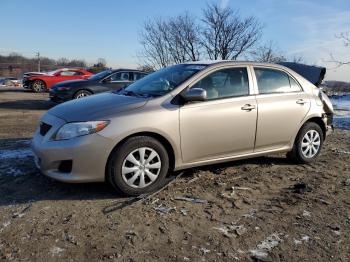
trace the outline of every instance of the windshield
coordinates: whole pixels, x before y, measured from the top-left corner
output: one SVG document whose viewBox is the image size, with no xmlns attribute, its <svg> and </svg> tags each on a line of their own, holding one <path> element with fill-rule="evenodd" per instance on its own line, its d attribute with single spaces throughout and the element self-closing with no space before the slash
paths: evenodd
<svg viewBox="0 0 350 262">
<path fill-rule="evenodd" d="M 56 73 L 62 70 L 63 69 L 55 69 L 57 70 L 50 71 L 45 74 L 51 75 L 54 75 Z"/>
<path fill-rule="evenodd" d="M 106 70 L 104 71 L 103 71 L 94 75 L 93 75 L 87 79 L 95 80 L 99 80 L 107 76 L 113 72 L 110 70 Z"/>
<path fill-rule="evenodd" d="M 125 88 L 122 92 L 126 93 L 140 95 L 144 95 L 159 96 L 163 95 L 173 90 L 183 82 L 188 79 L 196 73 L 205 68 L 207 65 L 185 64 L 181 64 L 168 67 L 151 74 L 139 80 Z"/>
</svg>

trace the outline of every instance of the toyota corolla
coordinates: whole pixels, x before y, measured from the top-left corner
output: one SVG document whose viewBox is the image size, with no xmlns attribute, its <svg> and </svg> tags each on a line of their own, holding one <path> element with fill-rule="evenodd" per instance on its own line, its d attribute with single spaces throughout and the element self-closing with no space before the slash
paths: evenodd
<svg viewBox="0 0 350 262">
<path fill-rule="evenodd" d="M 281 152 L 286 152 L 288 157 L 298 163 L 312 162 L 318 156 L 326 136 L 332 128 L 333 108 L 326 95 L 313 83 L 289 68 L 281 65 L 248 62 L 214 61 L 189 63 L 171 66 L 151 74 L 121 90 L 97 95 L 61 104 L 51 109 L 42 117 L 40 125 L 33 138 L 32 145 L 37 165 L 45 175 L 60 181 L 71 182 L 84 182 L 107 181 L 120 192 L 130 195 L 137 195 L 157 189 L 170 171 Z"/>
</svg>

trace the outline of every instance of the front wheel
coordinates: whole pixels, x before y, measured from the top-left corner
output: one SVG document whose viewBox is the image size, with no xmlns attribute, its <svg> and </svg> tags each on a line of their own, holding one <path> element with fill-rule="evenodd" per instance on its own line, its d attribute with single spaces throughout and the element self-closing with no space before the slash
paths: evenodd
<svg viewBox="0 0 350 262">
<path fill-rule="evenodd" d="M 308 122 L 301 128 L 297 136 L 292 150 L 287 155 L 290 159 L 298 163 L 308 163 L 314 161 L 319 154 L 323 143 L 323 134 L 322 130 L 318 124 L 312 122 Z"/>
<path fill-rule="evenodd" d="M 91 95 L 93 94 L 89 91 L 85 90 L 81 90 L 77 92 L 76 92 L 74 96 L 74 99 L 78 99 L 86 97 Z"/>
<path fill-rule="evenodd" d="M 36 93 L 40 93 L 46 91 L 46 85 L 44 81 L 40 80 L 34 80 L 34 82 L 32 84 L 32 90 Z"/>
<path fill-rule="evenodd" d="M 112 153 L 108 166 L 107 173 L 107 179 L 117 191 L 127 195 L 133 195 L 133 196 L 154 191 L 162 184 L 169 170 L 169 159 L 167 151 L 159 141 L 151 137 L 143 136 L 139 136 L 130 138 Z"/>
</svg>

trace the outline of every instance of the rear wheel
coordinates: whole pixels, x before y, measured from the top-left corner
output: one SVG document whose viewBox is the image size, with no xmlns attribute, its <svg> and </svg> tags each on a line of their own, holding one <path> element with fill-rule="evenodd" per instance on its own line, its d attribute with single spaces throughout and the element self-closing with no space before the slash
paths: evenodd
<svg viewBox="0 0 350 262">
<path fill-rule="evenodd" d="M 292 150 L 287 155 L 290 159 L 298 163 L 308 163 L 314 161 L 320 152 L 323 142 L 323 133 L 321 127 L 317 124 L 312 122 L 308 122 L 301 128 L 298 134 L 296 139 Z"/>
<path fill-rule="evenodd" d="M 44 81 L 40 80 L 34 80 L 32 84 L 32 90 L 37 93 L 38 93 L 46 91 L 46 85 Z"/>
<path fill-rule="evenodd" d="M 117 191 L 127 195 L 138 195 L 156 190 L 162 185 L 169 170 L 169 158 L 166 150 L 162 144 L 157 140 L 151 137 L 143 136 L 139 136 L 130 138 L 117 149 L 111 155 L 107 170 L 107 179 Z"/>
<path fill-rule="evenodd" d="M 81 90 L 77 92 L 76 92 L 74 96 L 74 99 L 78 99 L 86 97 L 92 95 L 92 93 L 90 91 L 86 90 Z"/>
</svg>

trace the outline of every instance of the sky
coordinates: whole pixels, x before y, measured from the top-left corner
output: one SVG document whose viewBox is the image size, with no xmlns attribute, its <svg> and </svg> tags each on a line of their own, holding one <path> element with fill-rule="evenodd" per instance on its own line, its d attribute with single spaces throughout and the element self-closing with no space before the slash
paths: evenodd
<svg viewBox="0 0 350 262">
<path fill-rule="evenodd" d="M 101 0 L 97 1 L 75 0 L 62 0 L 58 1 L 48 0 L 0 0 L 0 18 L 2 22 L 0 28 L 0 54 L 7 54 L 11 52 L 17 52 L 25 56 L 33 57 L 35 52 L 39 52 L 43 56 L 55 58 L 65 57 L 70 58 L 84 59 L 91 64 L 99 58 L 105 58 L 110 67 L 136 67 L 139 63 L 137 52 L 141 49 L 138 36 L 142 28 L 143 23 L 149 19 L 160 17 L 165 18 L 178 15 L 187 11 L 199 20 L 203 9 L 208 3 L 217 2 L 223 7 L 229 6 L 235 10 L 239 11 L 242 16 L 256 16 L 263 25 L 263 36 L 259 44 L 271 41 L 288 57 L 302 56 L 306 63 L 326 66 L 328 70 L 326 80 L 350 81 L 350 66 L 343 66 L 339 68 L 329 62 L 331 55 L 339 60 L 350 61 L 350 46 L 345 47 L 342 41 L 334 36 L 342 32 L 350 31 L 350 0 L 249 0 L 244 1 L 232 0 L 146 0 Z"/>
</svg>

